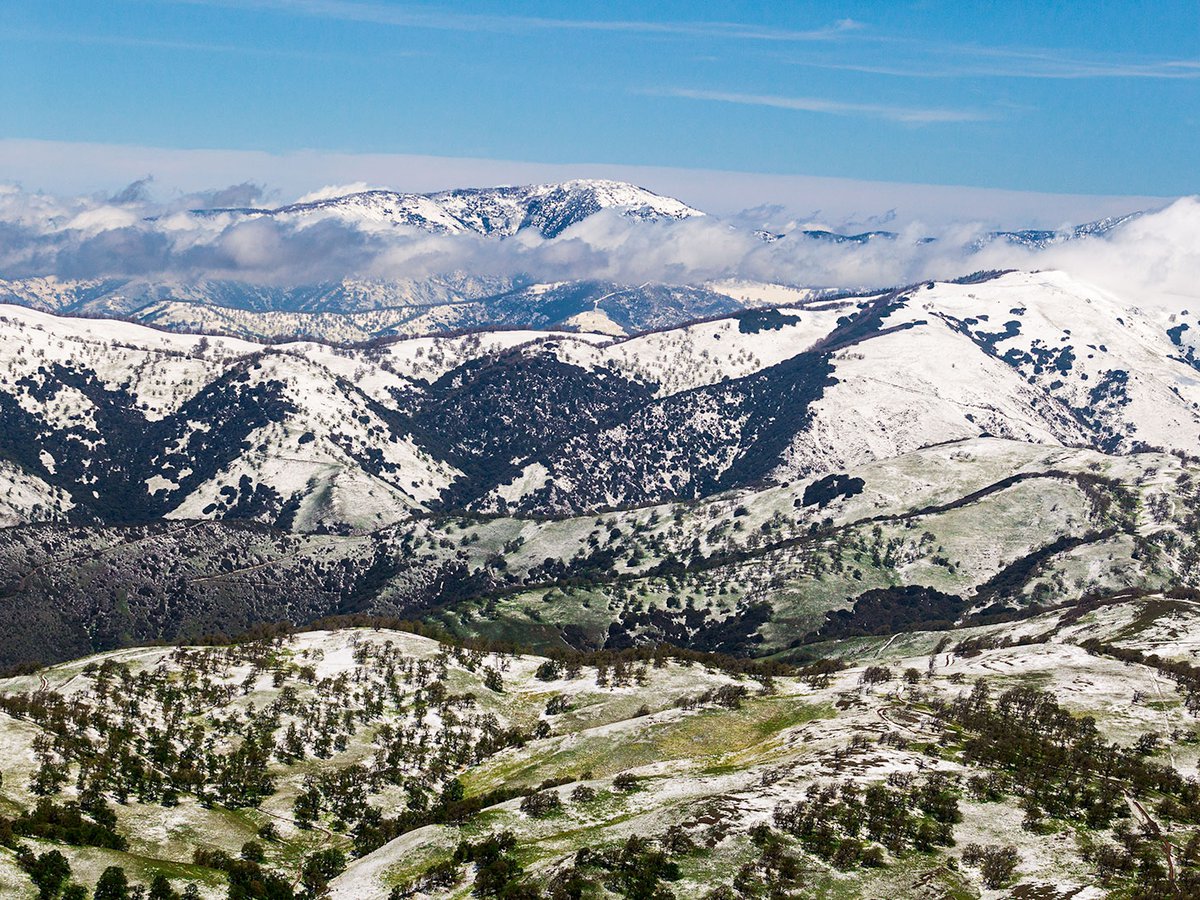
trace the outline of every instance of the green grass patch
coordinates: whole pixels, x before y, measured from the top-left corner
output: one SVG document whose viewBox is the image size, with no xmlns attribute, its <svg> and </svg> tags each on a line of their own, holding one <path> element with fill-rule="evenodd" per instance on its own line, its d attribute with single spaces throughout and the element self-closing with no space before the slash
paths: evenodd
<svg viewBox="0 0 1200 900">
<path fill-rule="evenodd" d="M 543 748 L 538 758 L 530 758 L 528 749 L 485 764 L 470 772 L 463 778 L 471 794 L 502 784 L 510 786 L 534 785 L 550 778 L 576 776 L 588 770 L 598 779 L 666 760 L 697 760 L 719 765 L 727 755 L 738 754 L 742 765 L 757 753 L 766 751 L 771 738 L 784 730 L 814 719 L 833 717 L 833 710 L 827 705 L 813 705 L 789 696 L 751 700 L 736 710 L 706 710 L 671 721 L 622 729 L 620 724 L 595 731 L 573 735 L 555 747 Z"/>
</svg>

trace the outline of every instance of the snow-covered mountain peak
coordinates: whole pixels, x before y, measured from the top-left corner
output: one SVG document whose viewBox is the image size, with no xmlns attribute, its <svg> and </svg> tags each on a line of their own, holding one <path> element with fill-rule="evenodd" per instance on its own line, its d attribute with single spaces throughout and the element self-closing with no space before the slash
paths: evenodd
<svg viewBox="0 0 1200 900">
<path fill-rule="evenodd" d="M 263 217 L 304 225 L 331 218 L 369 230 L 408 226 L 435 233 L 467 233 L 506 236 L 531 228 L 550 239 L 601 210 L 614 210 L 627 217 L 646 221 L 688 218 L 704 214 L 680 201 L 628 183 L 606 180 L 574 180 L 560 183 L 482 188 L 462 188 L 426 194 L 371 190 L 268 209 L 220 209 L 197 211 L 192 214 L 224 222 L 245 218 Z"/>
</svg>

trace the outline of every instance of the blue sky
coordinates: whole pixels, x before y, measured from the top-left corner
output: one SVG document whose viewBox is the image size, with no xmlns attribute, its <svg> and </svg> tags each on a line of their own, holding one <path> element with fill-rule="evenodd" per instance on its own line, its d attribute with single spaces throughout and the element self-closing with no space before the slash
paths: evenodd
<svg viewBox="0 0 1200 900">
<path fill-rule="evenodd" d="M 286 153 L 303 149 L 352 154 L 403 154 L 559 163 L 600 163 L 971 186 L 1042 192 L 1171 196 L 1200 191 L 1200 5 L 1194 0 L 1144 2 L 658 2 L 468 2 L 422 5 L 370 0 L 3 0 L 0 17 L 0 138 Z"/>
</svg>

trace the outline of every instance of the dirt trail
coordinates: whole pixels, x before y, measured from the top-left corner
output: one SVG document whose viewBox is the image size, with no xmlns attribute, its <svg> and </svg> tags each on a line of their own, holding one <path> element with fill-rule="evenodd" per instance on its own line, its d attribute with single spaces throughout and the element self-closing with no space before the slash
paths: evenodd
<svg viewBox="0 0 1200 900">
<path fill-rule="evenodd" d="M 31 569 L 18 581 L 15 589 L 6 595 L 11 596 L 25 591 L 28 587 L 30 580 L 50 567 L 60 567 L 84 560 L 97 559 L 115 551 L 148 540 L 167 537 L 194 529 L 205 523 L 198 522 L 144 535 L 120 541 L 99 549 L 89 550 L 83 553 L 53 558 Z"/>
<path fill-rule="evenodd" d="M 900 634 L 893 634 L 885 644 L 879 647 L 875 654 L 877 658 L 881 656 L 885 650 L 887 650 Z"/>
<path fill-rule="evenodd" d="M 1163 706 L 1161 712 L 1166 724 L 1166 730 L 1165 735 L 1169 741 L 1171 730 L 1171 720 L 1166 707 L 1166 699 L 1161 690 L 1158 675 L 1151 669 L 1151 676 L 1153 684 L 1159 699 Z M 1178 766 L 1174 751 L 1174 742 L 1168 742 L 1168 752 L 1172 763 L 1172 767 L 1178 769 Z"/>
</svg>

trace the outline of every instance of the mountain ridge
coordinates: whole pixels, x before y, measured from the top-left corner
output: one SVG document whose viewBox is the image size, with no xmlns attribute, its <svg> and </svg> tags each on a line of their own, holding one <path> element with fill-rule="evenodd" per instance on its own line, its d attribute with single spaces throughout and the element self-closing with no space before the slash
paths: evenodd
<svg viewBox="0 0 1200 900">
<path fill-rule="evenodd" d="M 596 213 L 609 209 L 629 218 L 645 221 L 691 218 L 705 214 L 674 199 L 625 182 L 581 179 L 558 183 L 487 188 L 459 188 L 429 193 L 410 193 L 379 189 L 284 205 L 273 209 L 247 208 L 216 208 L 190 211 L 189 215 L 210 219 L 267 217 L 304 224 L 329 216 L 365 228 L 408 226 L 439 234 L 477 233 L 483 235 L 512 236 L 528 228 L 551 240 Z"/>
</svg>

